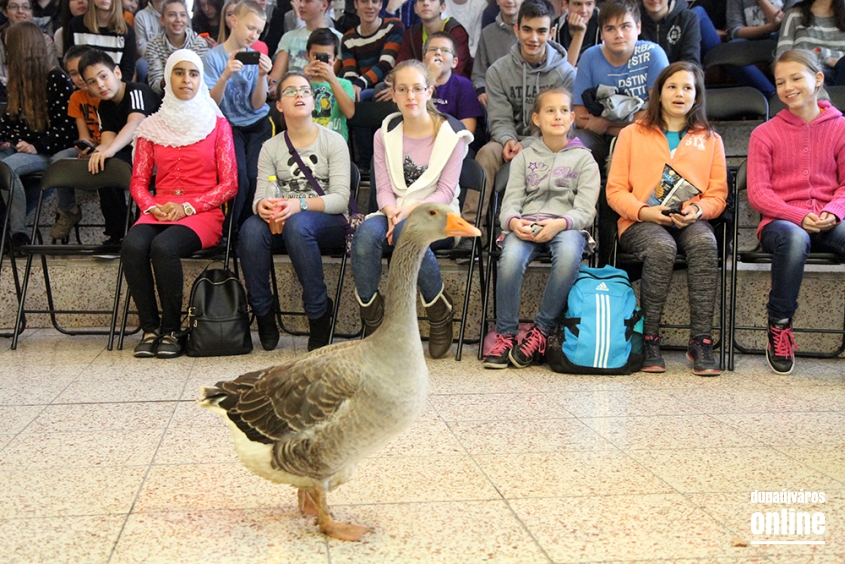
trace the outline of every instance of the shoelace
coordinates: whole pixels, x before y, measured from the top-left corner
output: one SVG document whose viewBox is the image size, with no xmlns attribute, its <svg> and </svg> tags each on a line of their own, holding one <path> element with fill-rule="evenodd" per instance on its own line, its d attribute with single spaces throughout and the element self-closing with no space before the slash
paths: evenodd
<svg viewBox="0 0 845 564">
<path fill-rule="evenodd" d="M 526 336 L 520 349 L 523 354 L 527 356 L 533 355 L 536 351 L 543 355 L 545 352 L 547 337 L 541 332 L 539 328 L 535 326 Z"/>
<path fill-rule="evenodd" d="M 646 348 L 646 358 L 653 358 L 659 356 L 659 338 L 651 339 L 645 338 L 644 341 Z"/>
<path fill-rule="evenodd" d="M 797 348 L 791 327 L 783 328 L 783 329 L 773 326 L 771 329 L 774 339 L 775 356 L 780 357 L 791 357 L 793 350 Z"/>
<path fill-rule="evenodd" d="M 706 362 L 714 362 L 712 346 L 704 346 L 707 345 L 712 345 L 712 343 L 709 339 L 698 342 L 695 342 L 695 347 Z"/>
<path fill-rule="evenodd" d="M 513 346 L 513 337 L 496 333 L 496 340 L 489 354 L 491 356 L 500 356 L 508 348 Z"/>
</svg>

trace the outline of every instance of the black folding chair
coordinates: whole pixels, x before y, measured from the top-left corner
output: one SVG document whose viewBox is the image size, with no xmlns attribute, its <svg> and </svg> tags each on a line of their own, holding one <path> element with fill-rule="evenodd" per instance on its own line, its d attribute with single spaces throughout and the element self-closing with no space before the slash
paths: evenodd
<svg viewBox="0 0 845 564">
<path fill-rule="evenodd" d="M 3 219 L 2 231 L 0 235 L 0 265 L 0 272 L 2 272 L 3 256 L 8 248 L 9 260 L 11 266 L 16 298 L 20 302 L 21 290 L 21 285 L 14 251 L 11 247 L 11 237 L 9 232 L 10 220 L 10 215 L 9 210 L 11 210 L 14 195 L 12 189 L 12 185 L 13 179 L 11 170 L 5 162 L 0 161 L 0 192 L 4 193 L 3 199 L 6 203 Z M 0 337 L 9 338 L 13 337 L 13 332 L 0 333 Z M 21 332 L 25 329 L 26 322 L 24 318 L 18 331 Z"/>
<path fill-rule="evenodd" d="M 93 175 L 88 170 L 88 161 L 79 159 L 62 159 L 51 164 L 43 175 L 30 239 L 33 243 L 21 247 L 21 252 L 27 256 L 16 323 L 11 348 L 15 350 L 25 314 L 30 313 L 49 314 L 54 329 L 68 335 L 109 335 L 109 350 L 111 350 L 119 303 L 119 288 L 124 264 L 119 263 L 112 310 L 86 310 L 59 309 L 55 306 L 49 273 L 47 256 L 93 256 L 120 253 L 120 245 L 58 244 L 44 244 L 39 225 L 45 192 L 57 188 L 71 186 L 77 190 L 93 191 L 105 188 L 119 188 L 128 192 L 132 174 L 131 166 L 119 159 L 107 159 L 103 172 Z M 48 309 L 26 309 L 25 305 L 32 268 L 33 257 L 40 255 L 48 305 Z M 61 314 L 88 315 L 111 315 L 111 322 L 108 330 L 90 330 L 68 329 L 60 325 L 56 317 Z M 134 206 L 130 203 L 124 226 L 125 233 L 134 214 Z"/>
<path fill-rule="evenodd" d="M 739 230 L 756 230 L 759 222 L 749 225 L 740 225 L 736 220 L 733 230 L 733 238 L 734 242 L 732 255 L 731 290 L 731 302 L 730 307 L 731 313 L 729 333 L 731 345 L 729 355 L 728 370 L 734 370 L 734 350 L 749 354 L 764 354 L 766 350 L 743 346 L 736 341 L 736 331 L 767 331 L 767 327 L 744 325 L 736 325 L 738 263 L 759 264 L 770 264 L 772 260 L 772 254 L 763 252 L 759 243 L 752 250 L 738 250 Z M 842 340 L 837 349 L 827 352 L 819 352 L 799 350 L 795 352 L 796 356 L 801 356 L 821 358 L 834 358 L 845 352 L 845 319 L 843 319 L 843 329 L 821 329 L 793 328 L 793 332 L 800 333 L 835 334 L 842 335 Z M 811 252 L 805 264 L 832 266 L 845 264 L 845 258 L 834 253 L 820 252 Z M 734 198 L 737 202 L 742 191 L 747 190 L 747 160 L 741 165 L 736 177 L 736 181 L 734 189 Z"/>
</svg>

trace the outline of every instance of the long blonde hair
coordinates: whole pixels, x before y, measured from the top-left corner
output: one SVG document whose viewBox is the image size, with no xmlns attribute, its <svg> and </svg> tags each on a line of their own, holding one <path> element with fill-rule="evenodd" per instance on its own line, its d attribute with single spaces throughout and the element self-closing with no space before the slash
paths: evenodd
<svg viewBox="0 0 845 564">
<path fill-rule="evenodd" d="M 39 133 L 46 131 L 49 125 L 47 90 L 48 74 L 52 67 L 46 48 L 43 34 L 37 25 L 30 21 L 14 23 L 6 32 L 6 47 L 8 70 L 8 81 L 7 85 L 8 101 L 6 111 L 12 120 L 16 121 L 22 116 L 28 128 Z"/>
<path fill-rule="evenodd" d="M 398 72 L 404 69 L 411 67 L 417 69 L 424 78 L 427 88 L 432 87 L 434 83 L 429 70 L 422 62 L 414 59 L 408 59 L 397 64 L 388 75 L 386 81 L 392 85 L 395 84 L 395 78 Z M 433 97 L 429 97 L 426 103 L 426 109 L 432 119 L 434 130 L 434 134 L 433 139 L 436 139 L 440 127 L 445 120 L 445 116 L 437 109 L 433 101 Z"/>
<path fill-rule="evenodd" d="M 243 0 L 228 0 L 224 5 L 221 11 L 220 19 L 219 32 L 217 42 L 221 44 L 226 41 L 230 32 L 229 26 L 226 20 L 226 12 L 229 7 L 238 5 Z"/>
<path fill-rule="evenodd" d="M 109 19 L 105 31 L 117 34 L 124 35 L 127 33 L 127 24 L 123 16 L 122 0 L 111 0 L 111 6 L 108 12 Z M 98 34 L 102 32 L 98 23 L 97 13 L 97 9 L 93 0 L 89 0 L 88 7 L 83 20 L 85 27 L 92 32 Z"/>
</svg>

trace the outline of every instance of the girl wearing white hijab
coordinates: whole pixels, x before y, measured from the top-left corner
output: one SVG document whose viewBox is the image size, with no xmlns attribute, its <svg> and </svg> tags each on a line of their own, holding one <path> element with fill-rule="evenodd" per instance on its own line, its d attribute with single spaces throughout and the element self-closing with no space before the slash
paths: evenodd
<svg viewBox="0 0 845 564">
<path fill-rule="evenodd" d="M 143 336 L 134 352 L 136 357 L 172 358 L 183 354 L 182 344 L 176 333 L 180 328 L 183 280 L 181 258 L 217 243 L 221 236 L 224 216 L 219 206 L 235 196 L 237 189 L 237 169 L 230 126 L 211 97 L 203 79 L 203 66 L 199 57 L 191 50 L 177 50 L 168 58 L 165 69 L 165 95 L 160 110 L 143 121 L 136 132 L 133 176 L 130 187 L 131 195 L 143 213 L 124 239 L 121 253 L 128 285 L 137 307 Z M 149 190 L 154 167 L 156 171 L 155 196 Z M 161 299 L 161 318 L 157 307 L 155 286 Z"/>
</svg>

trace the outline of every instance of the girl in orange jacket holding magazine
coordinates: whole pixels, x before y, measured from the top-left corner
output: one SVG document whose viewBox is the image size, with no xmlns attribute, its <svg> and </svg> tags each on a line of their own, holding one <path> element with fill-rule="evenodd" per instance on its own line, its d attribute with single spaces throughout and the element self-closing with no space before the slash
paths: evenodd
<svg viewBox="0 0 845 564">
<path fill-rule="evenodd" d="M 620 215 L 618 226 L 620 249 L 636 255 L 643 260 L 640 303 L 644 313 L 645 372 L 665 372 L 665 363 L 660 351 L 659 327 L 678 247 L 687 255 L 691 331 L 687 354 L 697 376 L 714 376 L 720 373 L 714 357 L 711 333 L 718 275 L 717 245 L 713 229 L 707 221 L 718 217 L 724 209 L 727 192 L 727 174 L 723 142 L 706 120 L 703 77 L 699 67 L 680 60 L 661 71 L 650 95 L 650 105 L 644 118 L 622 130 L 616 144 L 606 190 L 608 204 Z M 671 171 L 666 165 L 701 192 L 668 206 L 663 181 Z"/>
</svg>

